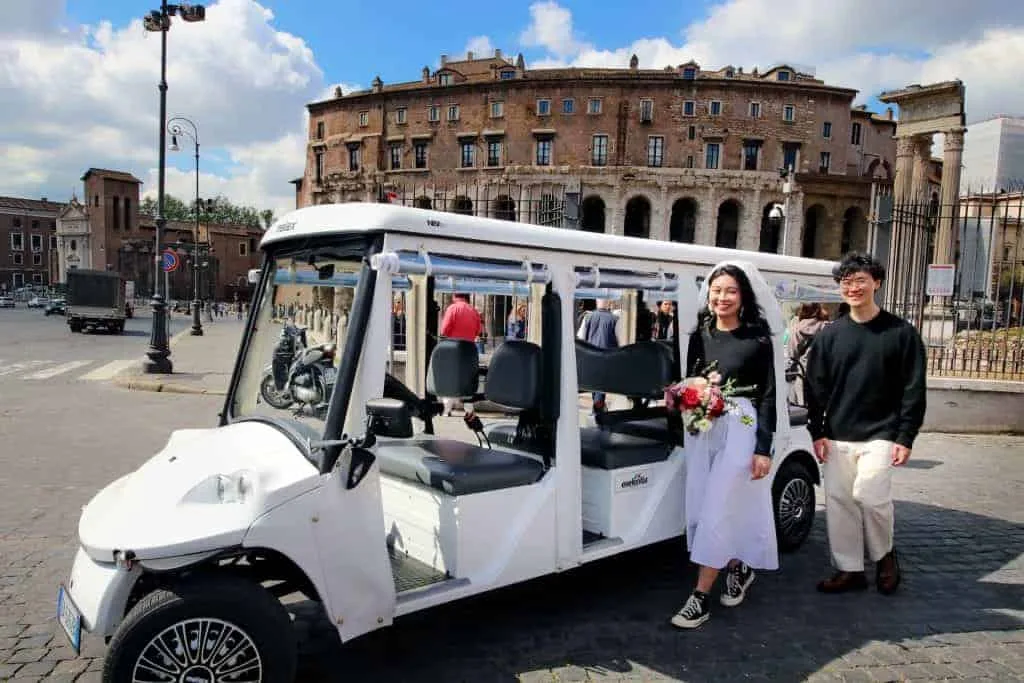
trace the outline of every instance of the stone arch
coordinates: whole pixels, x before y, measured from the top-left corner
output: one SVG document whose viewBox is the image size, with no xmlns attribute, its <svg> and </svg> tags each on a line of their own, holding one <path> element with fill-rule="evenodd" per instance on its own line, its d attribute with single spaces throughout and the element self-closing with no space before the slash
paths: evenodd
<svg viewBox="0 0 1024 683">
<path fill-rule="evenodd" d="M 874 159 L 868 166 L 864 176 L 874 178 L 883 179 L 890 181 L 894 178 L 891 165 L 888 160 L 883 159 L 879 157 Z"/>
<path fill-rule="evenodd" d="M 583 231 L 598 233 L 605 233 L 606 205 L 604 201 L 600 196 L 594 195 L 590 195 L 585 198 L 581 205 L 581 227 Z"/>
<path fill-rule="evenodd" d="M 636 195 L 627 201 L 625 208 L 624 231 L 625 236 L 649 238 L 650 234 L 651 212 L 651 203 L 644 195 Z"/>
<path fill-rule="evenodd" d="M 502 220 L 516 221 L 516 206 L 514 201 L 509 195 L 500 195 L 496 197 L 494 204 L 494 218 Z"/>
<path fill-rule="evenodd" d="M 763 207 L 762 214 L 758 251 L 769 253 L 779 253 L 784 218 L 780 219 L 772 220 L 769 216 L 773 208 L 778 202 L 769 202 Z"/>
<path fill-rule="evenodd" d="M 457 214 L 468 215 L 473 215 L 473 202 L 469 197 L 462 195 L 455 197 L 453 204 L 453 212 Z"/>
<path fill-rule="evenodd" d="M 840 253 L 845 254 L 851 251 L 867 251 L 868 224 L 864 212 L 860 207 L 851 206 L 844 212 L 842 224 L 840 247 Z"/>
<path fill-rule="evenodd" d="M 669 230 L 669 240 L 675 242 L 694 243 L 696 239 L 696 227 L 698 211 L 698 205 L 696 200 L 690 197 L 677 199 L 672 205 Z"/>
<path fill-rule="evenodd" d="M 415 208 L 428 209 L 432 209 L 432 202 L 430 198 L 422 195 L 415 198 L 413 205 Z"/>
<path fill-rule="evenodd" d="M 825 207 L 821 204 L 814 204 L 806 210 L 805 215 L 800 255 L 809 258 L 817 258 L 820 251 L 819 244 L 826 228 L 827 213 Z"/>
<path fill-rule="evenodd" d="M 740 202 L 735 199 L 727 199 L 718 206 L 715 246 L 733 249 L 737 248 L 742 208 Z"/>
</svg>

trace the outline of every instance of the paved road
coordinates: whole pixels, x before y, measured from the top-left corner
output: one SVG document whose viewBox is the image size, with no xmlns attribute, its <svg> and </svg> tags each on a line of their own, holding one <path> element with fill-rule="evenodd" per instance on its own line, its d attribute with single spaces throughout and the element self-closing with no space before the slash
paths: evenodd
<svg viewBox="0 0 1024 683">
<path fill-rule="evenodd" d="M 314 604 L 296 604 L 302 681 L 375 681 L 778 680 L 853 681 L 919 679 L 1018 680 L 1024 677 L 1024 438 L 923 436 L 910 466 L 896 474 L 897 534 L 908 579 L 899 595 L 818 596 L 812 586 L 826 569 L 826 548 L 821 518 L 806 548 L 785 558 L 780 572 L 758 576 L 749 601 L 736 611 L 719 608 L 700 632 L 682 634 L 666 622 L 684 598 L 695 576 L 677 542 L 400 620 L 393 628 L 341 647 Z M 76 660 L 53 625 L 55 588 L 71 566 L 79 508 L 101 486 L 135 466 L 162 444 L 170 427 L 211 425 L 221 404 L 216 398 L 124 391 L 98 382 L 24 382 L 17 399 L 0 405 L 0 680 L 97 680 L 104 644 L 87 638 L 83 657 Z"/>
<path fill-rule="evenodd" d="M 152 319 L 148 310 L 137 309 L 134 317 L 126 321 L 125 333 L 119 335 L 102 332 L 78 334 L 70 331 L 63 316 L 45 316 L 42 309 L 27 309 L 22 303 L 17 309 L 0 309 L 0 397 L 14 389 L 5 385 L 13 381 L 27 380 L 32 382 L 47 381 L 62 383 L 72 379 L 107 380 L 129 363 L 142 357 L 148 347 Z M 170 322 L 171 336 L 191 326 L 191 318 L 182 314 L 174 314 Z"/>
</svg>

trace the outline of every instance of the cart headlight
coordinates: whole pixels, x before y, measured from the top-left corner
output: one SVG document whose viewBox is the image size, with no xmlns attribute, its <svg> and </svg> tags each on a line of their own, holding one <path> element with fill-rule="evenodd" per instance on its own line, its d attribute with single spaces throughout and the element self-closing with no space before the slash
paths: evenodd
<svg viewBox="0 0 1024 683">
<path fill-rule="evenodd" d="M 251 490 L 251 485 L 243 473 L 236 473 L 231 475 L 216 475 L 216 489 L 218 498 L 221 503 L 243 503 L 247 495 Z"/>
</svg>

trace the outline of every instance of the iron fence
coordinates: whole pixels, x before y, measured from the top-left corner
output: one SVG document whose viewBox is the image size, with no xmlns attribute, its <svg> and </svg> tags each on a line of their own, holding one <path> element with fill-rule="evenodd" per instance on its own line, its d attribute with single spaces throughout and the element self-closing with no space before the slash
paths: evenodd
<svg viewBox="0 0 1024 683">
<path fill-rule="evenodd" d="M 573 194 L 564 185 L 556 183 L 545 183 L 524 185 L 501 183 L 441 185 L 427 183 L 423 184 L 385 184 L 378 187 L 379 201 L 415 207 L 560 228 L 575 228 L 575 212 L 567 211 L 567 199 L 572 199 Z"/>
<path fill-rule="evenodd" d="M 942 205 L 935 194 L 927 201 L 894 205 L 889 221 L 883 221 L 875 248 L 888 256 L 888 278 L 883 295 L 884 307 L 913 323 L 920 332 L 928 351 L 929 376 L 1024 380 L 1024 320 L 1021 313 L 1024 296 L 1024 192 L 968 193 L 953 205 Z M 951 264 L 953 269 L 929 267 L 939 264 Z M 948 244 L 948 257 L 941 253 Z"/>
</svg>

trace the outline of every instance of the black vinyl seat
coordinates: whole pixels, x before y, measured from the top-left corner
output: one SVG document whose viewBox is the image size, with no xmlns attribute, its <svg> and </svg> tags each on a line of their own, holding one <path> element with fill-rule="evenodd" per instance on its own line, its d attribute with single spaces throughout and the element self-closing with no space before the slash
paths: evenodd
<svg viewBox="0 0 1024 683">
<path fill-rule="evenodd" d="M 611 431 L 597 427 L 588 427 L 580 429 L 581 449 L 581 461 L 582 465 L 599 469 L 610 470 L 649 464 L 666 460 L 671 452 L 672 447 L 670 443 L 619 432 Z"/>
<path fill-rule="evenodd" d="M 376 451 L 382 473 L 427 486 L 452 496 L 466 495 L 532 484 L 540 480 L 545 472 L 542 462 L 529 457 L 496 449 L 490 449 L 451 439 L 423 439 L 414 441 L 399 441 L 379 446 Z"/>
</svg>

